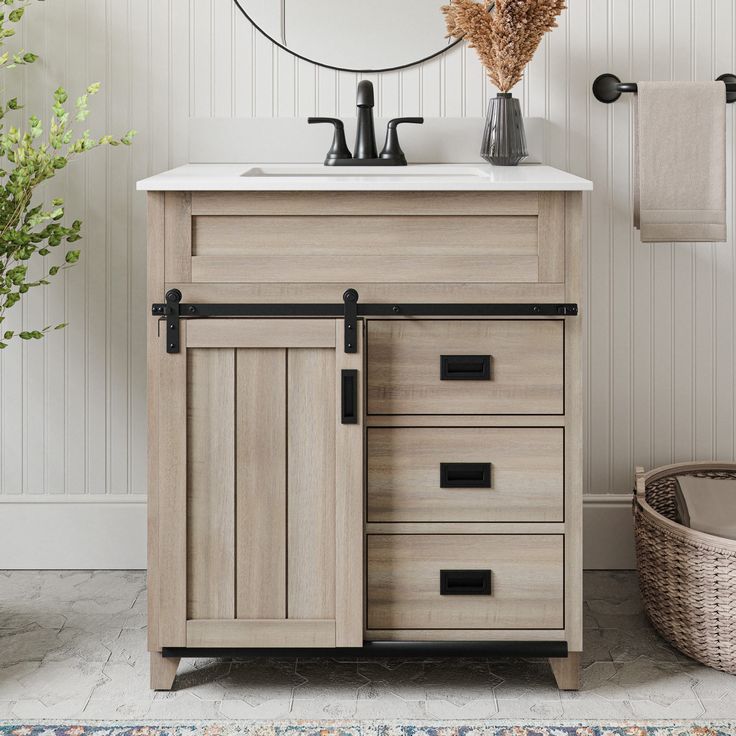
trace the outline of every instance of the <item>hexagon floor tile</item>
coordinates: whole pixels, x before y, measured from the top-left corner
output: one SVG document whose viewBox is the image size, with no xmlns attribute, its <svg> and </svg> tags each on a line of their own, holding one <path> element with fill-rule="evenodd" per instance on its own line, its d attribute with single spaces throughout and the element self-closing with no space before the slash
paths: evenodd
<svg viewBox="0 0 736 736">
<path fill-rule="evenodd" d="M 102 720 L 141 718 L 194 720 L 213 719 L 294 720 L 298 719 L 465 720 L 561 720 L 736 719 L 736 677 L 703 667 L 675 651 L 652 630 L 643 616 L 635 572 L 588 572 L 585 576 L 585 644 L 583 690 L 560 694 L 546 662 L 520 659 L 418 660 L 251 659 L 246 661 L 190 660 L 181 663 L 174 691 L 154 694 L 148 687 L 145 617 L 145 572 L 0 571 L 0 718 L 15 720 L 52 718 Z"/>
</svg>

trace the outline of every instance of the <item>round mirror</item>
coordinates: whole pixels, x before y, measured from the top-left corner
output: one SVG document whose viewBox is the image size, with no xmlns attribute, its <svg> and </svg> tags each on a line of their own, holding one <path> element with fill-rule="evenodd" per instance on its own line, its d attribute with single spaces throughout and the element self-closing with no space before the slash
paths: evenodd
<svg viewBox="0 0 736 736">
<path fill-rule="evenodd" d="M 459 41 L 447 38 L 444 18 L 440 9 L 445 0 L 305 0 L 233 0 L 245 16 L 266 36 L 277 45 L 298 57 L 321 66 L 347 71 L 362 72 L 388 71 L 413 65 L 440 54 Z"/>
</svg>

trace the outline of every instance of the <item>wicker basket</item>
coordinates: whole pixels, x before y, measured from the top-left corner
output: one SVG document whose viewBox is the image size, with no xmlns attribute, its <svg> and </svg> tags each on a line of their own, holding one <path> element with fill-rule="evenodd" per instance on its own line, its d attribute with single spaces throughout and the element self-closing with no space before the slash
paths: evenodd
<svg viewBox="0 0 736 736">
<path fill-rule="evenodd" d="M 704 462 L 663 466 L 647 473 L 637 467 L 634 507 L 634 526 L 640 585 L 645 612 L 660 635 L 682 652 L 708 666 L 736 675 L 736 541 L 692 530 L 679 524 L 675 501 L 675 475 L 721 478 L 736 478 L 736 464 Z"/>
</svg>

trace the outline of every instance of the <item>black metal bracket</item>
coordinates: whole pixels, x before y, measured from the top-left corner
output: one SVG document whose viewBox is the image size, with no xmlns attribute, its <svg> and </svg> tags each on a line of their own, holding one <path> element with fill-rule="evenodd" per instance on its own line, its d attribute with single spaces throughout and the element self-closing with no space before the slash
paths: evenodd
<svg viewBox="0 0 736 736">
<path fill-rule="evenodd" d="M 357 323 L 360 318 L 371 317 L 375 318 L 400 316 L 413 317 L 563 317 L 578 315 L 578 305 L 573 303 L 483 303 L 458 303 L 358 304 L 359 296 L 355 289 L 347 289 L 343 296 L 343 304 L 264 303 L 258 304 L 196 304 L 182 303 L 182 294 L 177 288 L 166 291 L 166 302 L 152 304 L 152 315 L 166 321 L 167 338 L 166 353 L 178 353 L 180 349 L 180 319 L 265 317 L 270 318 L 306 318 L 315 317 L 344 319 L 344 349 L 346 353 L 357 353 Z"/>
<path fill-rule="evenodd" d="M 351 288 L 345 291 L 343 295 L 344 307 L 344 349 L 345 353 L 357 353 L 357 320 L 358 316 L 357 309 L 357 303 L 360 296 L 356 290 Z"/>
<path fill-rule="evenodd" d="M 165 315 L 166 325 L 166 349 L 167 353 L 179 353 L 180 349 L 180 304 L 182 297 L 182 293 L 177 289 L 171 289 L 165 295 L 166 303 L 153 305 L 152 311 L 154 315 Z"/>
</svg>

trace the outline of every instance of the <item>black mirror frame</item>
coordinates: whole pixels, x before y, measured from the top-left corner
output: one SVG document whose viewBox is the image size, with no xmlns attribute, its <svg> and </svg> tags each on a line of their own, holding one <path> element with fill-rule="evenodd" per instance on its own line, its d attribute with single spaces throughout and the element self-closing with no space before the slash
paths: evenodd
<svg viewBox="0 0 736 736">
<path fill-rule="evenodd" d="M 395 71 L 412 67 L 430 60 L 439 56 L 445 53 L 459 44 L 462 38 L 457 39 L 443 48 L 425 57 L 412 62 L 396 66 L 377 68 L 351 68 L 341 67 L 320 62 L 302 55 L 288 48 L 263 30 L 246 11 L 241 4 L 241 0 L 233 0 L 236 5 L 245 18 L 266 38 L 278 47 L 297 58 L 320 67 L 333 70 L 352 73 L 361 73 L 365 74 Z"/>
</svg>

